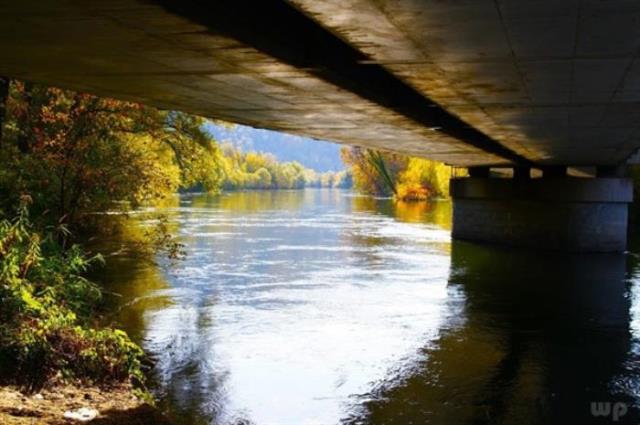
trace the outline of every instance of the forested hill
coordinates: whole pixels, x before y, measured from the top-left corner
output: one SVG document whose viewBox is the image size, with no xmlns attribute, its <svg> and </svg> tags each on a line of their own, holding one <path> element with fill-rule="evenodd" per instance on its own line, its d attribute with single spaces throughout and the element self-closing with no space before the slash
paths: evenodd
<svg viewBox="0 0 640 425">
<path fill-rule="evenodd" d="M 211 123 L 207 123 L 206 128 L 219 143 L 230 142 L 236 147 L 245 152 L 253 151 L 269 153 L 273 154 L 281 162 L 296 161 L 308 168 L 321 172 L 343 170 L 345 167 L 340 158 L 340 145 L 334 143 L 319 141 L 309 138 L 291 135 L 273 131 L 252 128 L 247 126 L 235 125 L 229 128 Z"/>
</svg>

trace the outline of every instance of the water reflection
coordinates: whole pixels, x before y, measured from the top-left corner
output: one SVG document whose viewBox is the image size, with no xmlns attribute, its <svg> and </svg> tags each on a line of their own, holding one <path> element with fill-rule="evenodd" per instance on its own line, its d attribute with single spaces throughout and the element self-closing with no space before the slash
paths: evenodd
<svg viewBox="0 0 640 425">
<path fill-rule="evenodd" d="M 431 224 L 447 230 L 451 230 L 451 223 L 452 205 L 449 201 L 443 200 L 435 200 L 431 202 L 402 202 L 404 201 L 393 202 L 388 199 L 354 195 L 352 200 L 353 204 L 353 210 L 358 212 L 377 213 L 382 213 L 402 222 L 409 223 Z"/>
<path fill-rule="evenodd" d="M 343 191 L 318 190 L 310 191 L 237 193 L 223 196 L 184 196 L 178 205 L 162 210 L 178 228 L 189 253 L 186 260 L 176 265 L 160 264 L 164 281 L 159 282 L 153 274 L 123 267 L 105 273 L 113 282 L 110 288 L 125 295 L 117 300 L 125 305 L 120 320 L 125 328 L 141 335 L 143 346 L 156 357 L 155 383 L 163 404 L 181 423 L 230 423 L 241 422 L 289 424 L 338 423 L 348 407 L 352 395 L 368 391 L 371 382 L 383 380 L 389 370 L 415 356 L 426 341 L 433 337 L 446 317 L 446 279 L 449 270 L 448 233 L 438 226 L 421 224 L 417 217 L 423 210 L 409 214 L 411 223 L 403 223 Z M 151 299 L 162 299 L 157 304 L 135 301 L 143 296 L 126 285 L 138 286 Z M 129 279 L 122 277 L 122 270 L 135 271 Z M 146 276 L 156 283 L 138 284 Z M 390 200 L 376 202 L 389 206 Z"/>
<path fill-rule="evenodd" d="M 270 424 L 543 423 L 589 423 L 595 420 L 590 414 L 589 401 L 625 401 L 630 407 L 624 420 L 636 422 L 639 378 L 637 365 L 640 306 L 635 256 L 609 255 L 585 256 L 545 255 L 449 242 L 450 203 L 406 204 L 360 197 L 341 191 L 309 190 L 285 192 L 253 192 L 216 196 L 184 196 L 175 204 L 163 209 L 187 246 L 188 259 L 176 265 L 143 263 L 127 255 L 116 257 L 102 275 L 117 296 L 119 323 L 140 340 L 156 360 L 154 383 L 162 404 L 181 424 Z"/>
<path fill-rule="evenodd" d="M 457 321 L 444 327 L 433 347 L 424 349 L 422 358 L 409 374 L 390 378 L 364 397 L 368 399 L 345 423 L 405 424 L 410 423 L 486 424 L 599 423 L 610 420 L 592 416 L 590 401 L 626 402 L 629 410 L 620 423 L 638 423 L 638 388 L 640 368 L 632 348 L 629 287 L 625 255 L 585 255 L 579 256 L 512 251 L 460 242 L 453 242 L 449 283 L 449 302 L 462 313 Z"/>
</svg>

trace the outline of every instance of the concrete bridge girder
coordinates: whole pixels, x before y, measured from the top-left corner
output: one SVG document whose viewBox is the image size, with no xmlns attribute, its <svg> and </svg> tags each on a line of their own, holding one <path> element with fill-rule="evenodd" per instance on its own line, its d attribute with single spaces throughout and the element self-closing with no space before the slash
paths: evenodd
<svg viewBox="0 0 640 425">
<path fill-rule="evenodd" d="M 187 2 L 123 0 L 117 1 L 25 0 L 20 2 L 0 1 L 0 74 L 102 95 L 141 102 L 169 109 L 178 109 L 214 118 L 344 143 L 395 151 L 414 156 L 424 156 L 450 163 L 469 165 L 486 163 L 509 164 L 508 160 L 416 122 L 401 112 L 356 94 L 325 78 L 321 67 L 300 67 L 276 57 L 253 45 L 234 37 L 233 29 L 248 27 L 256 39 L 268 39 L 245 20 L 250 15 L 281 32 L 283 28 L 262 13 L 249 13 L 260 5 L 268 12 L 270 6 L 286 4 L 282 1 L 251 2 L 247 1 Z M 299 47 L 294 45 L 290 52 L 300 56 Z M 277 48 L 289 49 L 286 41 Z M 294 33 L 287 40 L 296 40 Z"/>
<path fill-rule="evenodd" d="M 289 0 L 297 7 L 367 54 L 373 62 L 381 64 L 412 86 L 503 145 L 538 164 L 605 165 L 617 164 L 628 158 L 640 144 L 638 137 L 638 111 L 635 105 L 640 99 L 640 92 L 635 89 L 640 76 L 636 53 L 640 45 L 640 32 L 634 23 L 640 16 L 640 4 L 632 2 L 566 1 L 494 1 L 472 0 L 449 2 L 430 0 L 353 0 L 318 2 L 311 0 Z"/>
<path fill-rule="evenodd" d="M 320 2 L 312 0 L 220 0 L 212 3 L 201 0 L 129 0 L 84 2 L 79 0 L 0 1 L 0 74 L 196 113 L 206 116 L 330 140 L 429 157 L 455 165 L 508 165 L 512 162 L 579 165 L 616 165 L 640 148 L 637 103 L 640 99 L 635 53 L 640 47 L 640 33 L 634 23 L 640 16 L 638 2 L 474 0 L 447 2 L 431 0 L 332 0 Z"/>
</svg>

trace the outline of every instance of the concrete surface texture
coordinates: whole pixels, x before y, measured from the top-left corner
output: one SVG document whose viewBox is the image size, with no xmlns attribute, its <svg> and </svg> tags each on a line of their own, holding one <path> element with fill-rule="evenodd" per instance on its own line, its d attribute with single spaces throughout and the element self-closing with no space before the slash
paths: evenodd
<svg viewBox="0 0 640 425">
<path fill-rule="evenodd" d="M 622 163 L 640 147 L 640 63 L 636 60 L 640 45 L 640 2 L 584 0 L 324 0 L 218 0 L 214 2 L 201 0 L 0 0 L 0 74 L 195 113 L 214 118 L 340 142 L 383 149 L 440 160 L 455 165 L 507 165 L 515 163 L 581 165 L 612 165 Z"/>
<path fill-rule="evenodd" d="M 549 250 L 584 252 L 619 252 L 625 250 L 627 241 L 628 205 L 632 201 L 633 189 L 631 181 L 623 178 L 599 178 L 595 179 L 575 178 L 549 178 L 525 180 L 477 178 L 452 179 L 450 190 L 454 200 L 452 235 L 456 239 Z"/>
</svg>

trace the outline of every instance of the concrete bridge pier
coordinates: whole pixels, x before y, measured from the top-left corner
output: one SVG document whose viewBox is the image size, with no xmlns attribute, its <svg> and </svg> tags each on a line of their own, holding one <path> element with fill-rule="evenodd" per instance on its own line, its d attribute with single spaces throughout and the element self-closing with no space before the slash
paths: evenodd
<svg viewBox="0 0 640 425">
<path fill-rule="evenodd" d="M 543 171 L 543 178 L 530 178 L 521 171 L 514 173 L 514 178 L 492 178 L 482 170 L 473 170 L 467 178 L 452 179 L 450 189 L 453 202 L 453 224 L 452 237 L 456 239 L 549 250 L 584 252 L 617 252 L 626 250 L 627 237 L 628 205 L 633 199 L 633 188 L 630 179 L 614 177 L 578 178 L 568 177 L 560 168 Z"/>
</svg>

